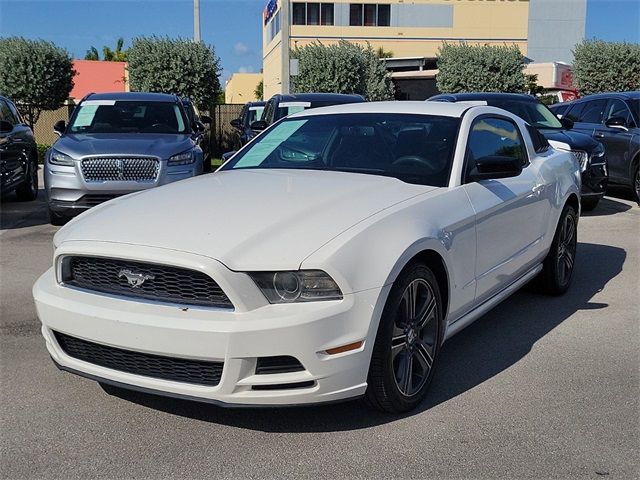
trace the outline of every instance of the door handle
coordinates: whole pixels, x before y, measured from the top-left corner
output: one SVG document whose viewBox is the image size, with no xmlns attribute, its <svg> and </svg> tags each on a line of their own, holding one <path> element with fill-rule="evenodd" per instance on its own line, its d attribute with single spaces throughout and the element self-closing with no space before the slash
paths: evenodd
<svg viewBox="0 0 640 480">
<path fill-rule="evenodd" d="M 594 132 L 594 137 L 599 138 L 603 138 L 605 137 L 604 133 L 596 132 L 595 134 Z"/>
<path fill-rule="evenodd" d="M 540 184 L 542 185 L 536 185 L 532 188 L 532 192 L 536 197 L 540 196 L 544 189 L 544 185 Z"/>
</svg>

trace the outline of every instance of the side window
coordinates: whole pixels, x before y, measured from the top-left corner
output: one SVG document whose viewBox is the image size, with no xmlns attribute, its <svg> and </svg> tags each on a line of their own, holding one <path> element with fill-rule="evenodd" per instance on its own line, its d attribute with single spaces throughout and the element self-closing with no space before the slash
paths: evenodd
<svg viewBox="0 0 640 480">
<path fill-rule="evenodd" d="M 586 102 L 582 102 L 572 106 L 565 112 L 563 116 L 569 119 L 574 122 L 578 122 L 581 114 L 584 109 Z"/>
<path fill-rule="evenodd" d="M 585 106 L 581 112 L 579 116 L 577 121 L 583 123 L 588 123 L 597 124 L 601 123 L 604 111 L 607 103 L 607 99 L 601 99 L 585 102 Z"/>
<path fill-rule="evenodd" d="M 273 121 L 274 102 L 276 102 L 273 99 L 269 100 L 265 108 L 262 120 L 264 120 L 265 121 L 267 125 L 269 125 L 274 122 Z"/>
<path fill-rule="evenodd" d="M 537 128 L 530 126 L 532 125 L 527 125 L 527 130 L 530 136 L 536 153 L 542 153 L 549 149 L 550 145 L 545 137 L 539 132 Z"/>
<path fill-rule="evenodd" d="M 477 159 L 490 156 L 504 156 L 516 158 L 525 166 L 528 162 L 525 145 L 517 126 L 512 122 L 508 120 L 500 118 L 484 117 L 475 120 L 470 132 L 467 146 L 466 159 L 465 178 L 475 168 Z"/>
<path fill-rule="evenodd" d="M 630 110 L 625 102 L 619 99 L 610 100 L 605 112 L 605 115 L 603 119 L 603 123 L 610 119 L 614 117 L 620 117 L 624 118 L 628 126 L 634 126 L 635 124 L 633 117 Z"/>
<path fill-rule="evenodd" d="M 22 118 L 20 114 L 17 110 L 15 106 L 11 101 L 7 101 L 8 106 L 16 120 L 16 124 L 20 124 L 24 123 Z"/>
<path fill-rule="evenodd" d="M 9 122 L 14 125 L 18 123 L 18 119 L 14 115 L 9 106 L 8 103 L 3 100 L 0 100 L 0 120 Z"/>
</svg>

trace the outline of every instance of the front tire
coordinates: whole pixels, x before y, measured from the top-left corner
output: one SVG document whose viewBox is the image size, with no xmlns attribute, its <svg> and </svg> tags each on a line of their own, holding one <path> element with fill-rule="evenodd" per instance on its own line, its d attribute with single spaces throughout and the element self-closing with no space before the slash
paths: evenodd
<svg viewBox="0 0 640 480">
<path fill-rule="evenodd" d="M 383 311 L 374 346 L 368 377 L 368 386 L 365 396 L 367 403 L 380 410 L 392 413 L 406 412 L 416 407 L 424 398 L 431 382 L 443 335 L 442 320 L 443 310 L 441 297 L 436 277 L 426 264 L 416 263 L 406 268 L 394 283 Z"/>
<path fill-rule="evenodd" d="M 640 161 L 638 161 L 635 170 L 634 175 L 632 179 L 633 193 L 634 199 L 639 206 L 640 204 Z"/>
<path fill-rule="evenodd" d="M 50 221 L 50 224 L 54 226 L 62 226 L 66 224 L 70 219 L 70 218 L 53 210 L 50 208 L 48 208 L 48 213 Z"/>
<path fill-rule="evenodd" d="M 551 247 L 543 263 L 543 269 L 538 279 L 540 286 L 545 293 L 552 295 L 560 295 L 566 292 L 570 285 L 574 268 L 577 246 L 577 224 L 578 220 L 576 211 L 573 206 L 566 204 L 560 217 Z"/>
</svg>

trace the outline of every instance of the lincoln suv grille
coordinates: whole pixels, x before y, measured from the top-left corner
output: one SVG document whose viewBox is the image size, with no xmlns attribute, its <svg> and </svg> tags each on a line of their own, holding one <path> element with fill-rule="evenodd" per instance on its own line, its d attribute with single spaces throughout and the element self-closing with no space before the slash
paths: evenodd
<svg viewBox="0 0 640 480">
<path fill-rule="evenodd" d="M 62 264 L 62 279 L 64 284 L 82 289 L 134 298 L 187 305 L 227 308 L 233 309 L 232 303 L 216 282 L 209 276 L 201 272 L 179 267 L 140 262 L 99 257 L 71 256 L 64 258 Z"/>
<path fill-rule="evenodd" d="M 92 157 L 82 160 L 81 167 L 85 182 L 123 181 L 150 182 L 157 180 L 160 164 L 157 158 L 147 157 Z"/>
<path fill-rule="evenodd" d="M 62 349 L 67 355 L 80 360 L 107 368 L 123 372 L 166 380 L 209 386 L 215 386 L 219 384 L 223 368 L 223 362 L 217 362 L 194 360 L 162 356 L 127 350 L 108 346 L 87 341 L 58 332 L 53 331 L 55 338 Z"/>
</svg>

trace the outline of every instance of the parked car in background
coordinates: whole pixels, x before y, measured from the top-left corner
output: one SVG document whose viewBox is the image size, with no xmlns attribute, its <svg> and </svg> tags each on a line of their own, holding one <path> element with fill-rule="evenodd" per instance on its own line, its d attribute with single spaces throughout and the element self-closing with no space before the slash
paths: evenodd
<svg viewBox="0 0 640 480">
<path fill-rule="evenodd" d="M 38 192 L 38 156 L 37 147 L 32 130 L 23 120 L 14 103 L 6 97 L 0 96 L 0 192 L 3 197 L 12 191 L 16 192 L 19 201 L 30 201 L 36 199 Z"/>
<path fill-rule="evenodd" d="M 582 182 L 581 201 L 584 210 L 593 210 L 605 193 L 608 182 L 608 178 L 606 148 L 599 142 L 589 136 L 574 130 L 571 122 L 559 120 L 549 109 L 536 98 L 529 95 L 505 93 L 463 93 L 461 94 L 442 94 L 431 97 L 428 101 L 455 102 L 483 102 L 487 105 L 504 109 L 522 118 L 539 132 L 557 148 L 570 150 L 576 157 L 581 167 Z M 533 134 L 534 140 L 537 135 Z"/>
<path fill-rule="evenodd" d="M 275 95 L 266 103 L 263 114 L 261 119 L 252 123 L 251 128 L 256 131 L 260 131 L 264 129 L 289 115 L 308 109 L 334 105 L 365 102 L 365 98 L 360 95 L 352 94 L 312 93 L 299 93 L 297 94 L 279 94 Z"/>
<path fill-rule="evenodd" d="M 635 200 L 640 204 L 640 92 L 623 92 L 619 93 L 607 93 L 588 96 L 570 103 L 563 114 L 563 118 L 572 121 L 574 125 L 573 129 L 590 136 L 604 144 L 607 154 L 610 182 L 624 186 L 631 187 Z"/>
<path fill-rule="evenodd" d="M 182 101 L 178 96 L 166 94 L 127 92 L 117 93 L 91 94 L 84 98 L 75 109 L 67 126 L 63 120 L 56 123 L 53 129 L 61 136 L 47 153 L 44 171 L 45 186 L 51 223 L 62 224 L 71 217 L 94 206 L 118 196 L 188 178 L 203 173 L 203 152 L 199 145 L 199 133 L 193 130 Z"/>
<path fill-rule="evenodd" d="M 266 102 L 260 101 L 249 102 L 243 106 L 242 110 L 239 117 L 231 121 L 230 124 L 235 128 L 233 141 L 234 149 L 238 150 L 245 145 L 258 133 L 251 129 L 251 124 L 256 121 L 261 120 Z"/>
<path fill-rule="evenodd" d="M 534 130 L 519 117 L 494 107 L 430 102 L 383 102 L 335 106 L 293 114 L 258 136 L 215 173 L 113 201 L 77 219 L 56 233 L 53 265 L 32 288 L 47 349 L 59 368 L 105 383 L 136 390 L 229 405 L 271 406 L 331 402 L 365 395 L 371 405 L 388 412 L 404 412 L 417 406 L 425 397 L 444 342 L 538 275 L 546 293 L 560 295 L 569 288 L 575 263 L 579 209 L 579 170 L 572 153 L 556 150 L 529 137 Z"/>
<path fill-rule="evenodd" d="M 182 103 L 184 108 L 192 129 L 196 136 L 196 141 L 202 150 L 203 152 L 203 171 L 207 172 L 211 171 L 211 130 L 210 126 L 212 122 L 211 116 L 205 115 L 201 115 L 198 109 L 189 98 L 183 96 Z"/>
</svg>

